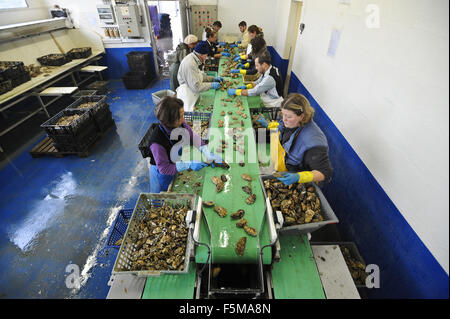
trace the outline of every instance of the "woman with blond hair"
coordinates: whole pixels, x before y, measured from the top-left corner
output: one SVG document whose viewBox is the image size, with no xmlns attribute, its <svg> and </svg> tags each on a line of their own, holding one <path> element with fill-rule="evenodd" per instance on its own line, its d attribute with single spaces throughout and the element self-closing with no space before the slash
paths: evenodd
<svg viewBox="0 0 450 319">
<path fill-rule="evenodd" d="M 322 181 L 329 182 L 332 174 L 332 168 L 328 153 L 328 144 L 325 135 L 313 120 L 315 110 L 311 106 L 307 98 L 301 94 L 293 93 L 288 96 L 283 102 L 281 107 L 282 119 L 268 123 L 262 116 L 258 121 L 266 128 L 271 129 L 271 156 L 276 171 L 285 172 L 278 179 L 287 185 L 295 183 L 321 182 Z"/>
</svg>

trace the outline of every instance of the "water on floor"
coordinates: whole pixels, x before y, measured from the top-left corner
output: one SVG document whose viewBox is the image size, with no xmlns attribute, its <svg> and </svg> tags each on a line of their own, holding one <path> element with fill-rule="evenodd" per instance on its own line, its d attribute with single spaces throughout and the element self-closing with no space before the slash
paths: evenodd
<svg viewBox="0 0 450 319">
<path fill-rule="evenodd" d="M 168 80 L 156 81 L 148 90 L 126 90 L 121 81 L 110 81 L 108 100 L 116 125 L 96 146 L 90 156 L 86 158 L 71 156 L 60 158 L 49 157 L 33 158 L 27 153 L 34 145 L 11 161 L 0 172 L 0 218 L 0 298 L 106 298 L 109 289 L 107 285 L 117 253 L 113 251 L 106 255 L 103 250 L 110 227 L 119 210 L 123 208 L 133 208 L 140 192 L 149 192 L 148 162 L 142 158 L 137 146 L 151 122 L 155 121 L 151 93 L 169 87 Z"/>
</svg>

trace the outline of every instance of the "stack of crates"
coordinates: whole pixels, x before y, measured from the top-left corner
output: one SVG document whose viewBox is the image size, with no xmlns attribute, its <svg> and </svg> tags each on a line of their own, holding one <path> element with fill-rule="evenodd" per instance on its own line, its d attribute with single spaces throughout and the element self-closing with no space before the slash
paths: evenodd
<svg viewBox="0 0 450 319">
<path fill-rule="evenodd" d="M 25 70 L 24 62 L 18 61 L 0 61 L 0 95 L 5 93 L 22 84 L 32 79 L 30 73 L 30 72 Z"/>
<path fill-rule="evenodd" d="M 73 103 L 68 106 L 65 110 L 87 110 L 91 118 L 92 118 L 99 133 L 103 133 L 107 131 L 114 123 L 114 119 L 112 118 L 112 114 L 106 101 L 106 96 L 98 96 L 95 95 L 91 96 L 82 96 Z"/>
<path fill-rule="evenodd" d="M 64 109 L 53 117 L 41 125 L 41 126 L 46 132 L 51 140 L 54 147 L 61 152 L 69 152 L 73 153 L 86 152 L 97 139 L 98 135 L 98 129 L 88 109 Z M 58 121 L 65 116 L 72 116 L 74 115 L 79 115 L 79 117 L 67 124 L 58 124 Z"/>
<path fill-rule="evenodd" d="M 126 73 L 122 79 L 126 88 L 129 89 L 142 89 L 146 88 L 151 81 L 153 77 L 153 71 L 151 53 L 150 51 L 132 51 L 127 54 L 127 61 L 130 71 Z"/>
</svg>

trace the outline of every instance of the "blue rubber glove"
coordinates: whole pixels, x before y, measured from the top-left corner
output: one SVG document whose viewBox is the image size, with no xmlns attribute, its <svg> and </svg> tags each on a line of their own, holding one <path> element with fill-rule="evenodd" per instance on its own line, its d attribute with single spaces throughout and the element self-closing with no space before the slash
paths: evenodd
<svg viewBox="0 0 450 319">
<path fill-rule="evenodd" d="M 259 122 L 262 126 L 266 128 L 268 127 L 268 123 L 266 119 L 261 115 L 260 114 L 257 120 L 257 122 Z"/>
<path fill-rule="evenodd" d="M 211 163 L 211 165 L 214 169 L 214 163 L 218 163 L 221 164 L 223 160 L 220 156 L 210 151 L 207 145 L 204 145 L 199 148 L 199 149 L 203 155 L 205 155 L 207 164 L 208 163 Z"/>
<path fill-rule="evenodd" d="M 247 90 L 247 86 L 245 85 L 241 85 L 243 86 L 238 86 L 237 89 Z"/>
<path fill-rule="evenodd" d="M 220 82 L 212 82 L 212 89 L 216 90 L 220 88 L 221 84 Z"/>
<path fill-rule="evenodd" d="M 229 88 L 231 89 L 228 89 L 227 93 L 232 96 L 232 95 L 236 95 L 236 89 L 235 89 Z"/>
<path fill-rule="evenodd" d="M 213 82 L 222 82 L 225 80 L 221 77 L 214 77 Z"/>
<path fill-rule="evenodd" d="M 244 64 L 240 63 L 237 65 L 238 70 L 239 69 L 244 68 Z"/>
<path fill-rule="evenodd" d="M 242 59 L 240 57 L 238 54 L 238 56 L 234 58 L 235 63 L 236 62 Z"/>
<path fill-rule="evenodd" d="M 231 68 L 230 73 L 240 73 L 240 70 L 238 69 L 232 69 Z"/>
<path fill-rule="evenodd" d="M 237 47 L 237 44 L 232 44 L 231 43 L 230 48 Z"/>
<path fill-rule="evenodd" d="M 219 42 L 219 46 L 225 46 L 226 44 L 226 42 Z"/>
<path fill-rule="evenodd" d="M 235 43 L 240 44 L 241 44 L 241 40 L 239 40 Z"/>
<path fill-rule="evenodd" d="M 229 52 L 228 49 L 225 48 L 223 51 L 224 52 Z"/>
<path fill-rule="evenodd" d="M 297 173 L 281 173 L 285 176 L 283 177 L 279 177 L 278 180 L 279 180 L 284 183 L 284 184 L 289 186 L 290 185 L 299 181 L 299 174 Z"/>
<path fill-rule="evenodd" d="M 201 162 L 197 161 L 193 161 L 183 162 L 175 162 L 178 173 L 179 172 L 181 172 L 185 170 L 191 169 L 195 171 L 198 171 L 202 169 L 203 168 L 208 166 L 208 164 Z"/>
<path fill-rule="evenodd" d="M 231 56 L 231 54 L 227 52 L 223 52 L 222 55 L 222 56 L 229 57 Z"/>
</svg>

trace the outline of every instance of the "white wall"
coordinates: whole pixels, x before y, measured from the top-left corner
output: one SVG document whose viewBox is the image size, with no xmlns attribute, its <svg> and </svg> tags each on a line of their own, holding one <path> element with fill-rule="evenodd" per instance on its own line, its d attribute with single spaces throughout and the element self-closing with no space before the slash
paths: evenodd
<svg viewBox="0 0 450 319">
<path fill-rule="evenodd" d="M 449 31 L 448 0 L 423 1 L 419 0 L 352 0 L 350 6 L 339 5 L 337 0 L 304 0 L 302 21 L 306 26 L 305 31 L 299 36 L 293 70 L 345 137 L 427 247 L 448 273 L 449 265 L 449 94 L 448 88 L 449 82 Z M 366 7 L 369 3 L 376 4 L 380 10 L 380 29 L 370 29 L 366 27 Z M 326 56 L 333 27 L 341 29 L 342 33 L 335 57 Z"/>
<path fill-rule="evenodd" d="M 0 10 L 0 26 L 3 25 L 13 24 L 27 22 L 37 20 L 49 19 L 50 15 L 44 0 L 27 0 L 29 8 L 14 9 L 4 10 Z"/>
</svg>

